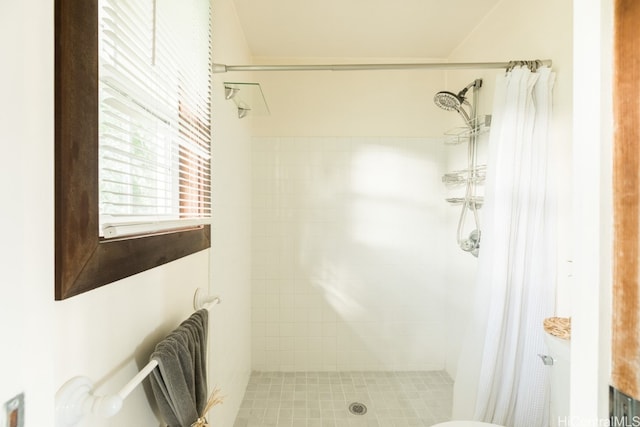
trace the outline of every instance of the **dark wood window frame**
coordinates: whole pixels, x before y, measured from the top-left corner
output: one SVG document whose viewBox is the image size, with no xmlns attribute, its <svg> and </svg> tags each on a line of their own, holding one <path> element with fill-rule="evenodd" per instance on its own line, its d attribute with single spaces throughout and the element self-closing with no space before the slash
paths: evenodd
<svg viewBox="0 0 640 427">
<path fill-rule="evenodd" d="M 55 299 L 62 300 L 172 261 L 210 247 L 210 225 L 177 232 L 169 232 L 116 240 L 104 240 L 98 234 L 98 8 L 98 0 L 55 0 L 55 254 Z"/>
</svg>

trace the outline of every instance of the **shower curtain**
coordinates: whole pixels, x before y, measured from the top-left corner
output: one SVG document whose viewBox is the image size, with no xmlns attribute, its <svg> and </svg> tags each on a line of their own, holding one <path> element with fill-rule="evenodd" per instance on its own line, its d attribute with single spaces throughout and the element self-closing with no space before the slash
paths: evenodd
<svg viewBox="0 0 640 427">
<path fill-rule="evenodd" d="M 484 227 L 476 277 L 476 293 L 473 328 L 461 357 L 456 399 L 475 389 L 475 419 L 511 427 L 547 427 L 549 423 L 548 406 L 548 367 L 544 366 L 537 355 L 545 353 L 543 319 L 554 313 L 556 260 L 555 198 L 549 150 L 548 132 L 555 74 L 547 67 L 532 73 L 527 67 L 518 67 L 497 78 L 494 98 L 492 126 L 490 135 L 483 212 Z M 473 396 L 467 395 L 460 404 L 473 406 Z"/>
</svg>

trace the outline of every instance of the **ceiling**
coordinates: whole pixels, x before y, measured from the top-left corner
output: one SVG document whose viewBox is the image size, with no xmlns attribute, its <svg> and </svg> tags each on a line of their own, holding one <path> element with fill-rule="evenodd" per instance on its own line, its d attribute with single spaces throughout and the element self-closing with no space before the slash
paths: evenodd
<svg viewBox="0 0 640 427">
<path fill-rule="evenodd" d="M 500 0 L 234 0 L 241 25 L 245 33 L 250 50 L 254 56 L 279 57 L 350 57 L 447 58 L 453 51 Z"/>
</svg>

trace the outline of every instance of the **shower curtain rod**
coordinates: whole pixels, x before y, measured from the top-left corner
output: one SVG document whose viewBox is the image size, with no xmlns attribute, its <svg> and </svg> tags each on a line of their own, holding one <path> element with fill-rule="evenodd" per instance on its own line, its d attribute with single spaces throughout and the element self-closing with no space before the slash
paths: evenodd
<svg viewBox="0 0 640 427">
<path fill-rule="evenodd" d="M 440 63 L 418 63 L 374 64 L 329 64 L 307 65 L 229 65 L 214 63 L 212 69 L 213 73 L 222 73 L 234 71 L 323 71 L 378 70 L 421 69 L 451 70 L 462 69 L 492 69 L 503 68 L 508 69 L 518 66 L 528 66 L 534 70 L 541 66 L 552 66 L 552 60 L 536 60 L 500 62 Z"/>
</svg>

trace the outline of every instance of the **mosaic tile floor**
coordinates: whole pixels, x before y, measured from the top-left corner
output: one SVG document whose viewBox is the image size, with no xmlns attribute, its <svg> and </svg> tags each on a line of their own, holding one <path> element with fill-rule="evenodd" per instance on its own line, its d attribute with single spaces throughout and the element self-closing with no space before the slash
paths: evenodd
<svg viewBox="0 0 640 427">
<path fill-rule="evenodd" d="M 233 427 L 391 427 L 428 426 L 449 420 L 451 411 L 453 382 L 444 371 L 421 372 L 254 372 L 251 377 L 235 423 Z M 353 401 L 366 405 L 366 413 L 359 415 L 350 414 L 349 406 Z"/>
</svg>

